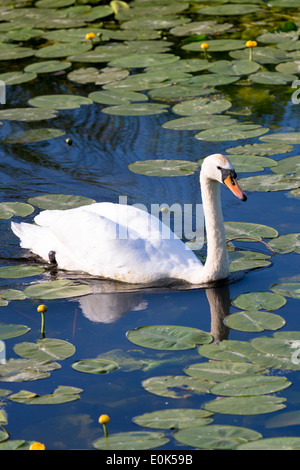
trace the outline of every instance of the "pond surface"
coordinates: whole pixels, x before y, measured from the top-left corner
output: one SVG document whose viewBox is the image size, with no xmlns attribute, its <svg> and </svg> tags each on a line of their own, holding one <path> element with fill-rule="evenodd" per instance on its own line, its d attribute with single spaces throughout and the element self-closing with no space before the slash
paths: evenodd
<svg viewBox="0 0 300 470">
<path fill-rule="evenodd" d="M 10 228 L 10 221 L 32 221 L 39 208 L 24 218 L 17 215 L 1 219 L 0 269 L 9 266 L 42 266 L 42 274 L 24 277 L 1 275 L 1 325 L 26 325 L 29 329 L 24 336 L 4 338 L 6 362 L 20 357 L 14 348 L 21 342 L 36 343 L 41 337 L 41 318 L 37 310 L 38 304 L 46 304 L 45 337 L 66 341 L 76 348 L 70 356 L 56 361 L 61 366 L 43 378 L 18 380 L 14 372 L 1 373 L 2 410 L 1 421 L 10 436 L 0 435 L 2 443 L 22 441 L 14 447 L 36 441 L 44 443 L 47 449 L 94 449 L 93 443 L 104 435 L 98 419 L 101 414 L 109 414 L 108 434 L 137 432 L 158 433 L 151 449 L 170 450 L 191 450 L 197 448 L 236 448 L 238 444 L 270 438 L 300 438 L 300 407 L 299 368 L 295 341 L 299 340 L 299 234 L 300 230 L 299 189 L 299 158 L 276 174 L 276 162 L 299 155 L 300 147 L 299 129 L 300 107 L 292 98 L 291 82 L 297 77 L 297 53 L 286 58 L 287 50 L 297 51 L 300 11 L 293 2 L 273 1 L 273 9 L 260 2 L 247 2 L 255 9 L 236 14 L 219 16 L 218 25 L 231 24 L 226 31 L 192 29 L 181 34 L 172 29 L 198 21 L 206 25 L 215 18 L 212 11 L 197 13 L 207 3 L 189 2 L 182 13 L 169 14 L 170 25 L 145 26 L 148 37 L 136 36 L 153 43 L 162 42 L 160 34 L 170 43 L 168 52 L 184 59 L 204 59 L 203 50 L 182 49 L 183 45 L 220 40 L 253 40 L 267 32 L 286 34 L 282 25 L 294 19 L 293 36 L 281 40 L 296 42 L 295 49 L 289 44 L 281 50 L 272 39 L 259 42 L 259 48 L 272 48 L 284 52 L 282 60 L 257 62 L 259 72 L 274 72 L 277 65 L 290 62 L 292 77 L 283 84 L 258 83 L 246 74 L 235 75 L 240 81 L 213 85 L 214 91 L 205 94 L 205 84 L 195 84 L 210 104 L 222 99 L 231 102 L 231 107 L 217 114 L 265 130 L 267 136 L 276 135 L 268 150 L 234 151 L 234 147 L 267 143 L 262 134 L 252 137 L 229 134 L 221 140 L 194 137 L 202 130 L 215 128 L 224 133 L 223 125 L 189 130 L 170 129 L 166 123 L 180 117 L 172 108 L 179 103 L 199 97 L 192 94 L 172 97 L 152 96 L 155 86 L 137 91 L 148 97 L 150 103 L 165 105 L 162 113 L 130 115 L 116 110 L 110 115 L 105 110 L 110 105 L 93 101 L 74 109 L 59 109 L 55 118 L 29 121 L 22 118 L 6 119 L 1 110 L 29 107 L 28 100 L 43 95 L 72 95 L 88 97 L 90 93 L 106 89 L 104 84 L 73 82 L 67 74 L 89 66 L 101 70 L 111 61 L 87 61 L 77 58 L 66 71 L 39 74 L 26 83 L 6 85 L 6 104 L 1 104 L 0 201 L 26 203 L 30 198 L 47 194 L 78 195 L 101 201 L 117 202 L 126 195 L 129 204 L 196 204 L 201 202 L 198 169 L 187 176 L 149 176 L 131 171 L 128 166 L 134 162 L 153 160 L 183 160 L 195 163 L 209 154 L 221 152 L 235 157 L 251 155 L 253 160 L 263 156 L 272 159 L 274 166 L 266 166 L 256 171 L 248 167 L 236 168 L 248 195 L 248 202 L 241 203 L 222 187 L 223 214 L 225 222 L 243 222 L 271 227 L 278 235 L 261 237 L 278 251 L 273 257 L 269 247 L 259 242 L 235 241 L 230 248 L 232 261 L 247 252 L 252 263 L 232 269 L 228 281 L 203 289 L 174 285 L 162 288 L 124 285 L 75 273 L 52 272 L 45 264 L 24 254 Z M 195 364 L 206 364 L 212 361 L 226 362 L 229 371 L 237 364 L 256 364 L 260 371 L 236 374 L 237 378 L 258 376 L 286 378 L 286 386 L 257 395 L 248 394 L 239 383 L 227 408 L 212 411 L 211 402 L 227 394 L 212 392 L 210 387 L 226 380 L 202 378 L 203 388 L 198 394 L 188 382 L 173 382 L 173 377 L 190 377 L 185 368 Z M 174 325 L 193 328 L 212 334 L 214 343 L 192 346 L 184 350 L 158 349 L 132 343 L 127 336 L 129 331 L 147 325 Z M 91 287 L 88 295 L 48 299 L 42 296 L 4 301 L 7 288 L 23 292 L 29 284 L 66 279 Z M 150 427 L 132 420 L 146 413 L 174 409 L 203 410 L 203 422 L 191 422 L 195 430 L 193 437 L 173 433 L 180 425 Z M 248 331 L 224 318 L 245 311 L 263 311 L 277 316 L 261 331 Z M 60 386 L 77 388 L 77 398 L 66 402 L 38 404 L 12 399 L 23 389 L 39 396 L 50 395 Z M 255 432 L 253 437 L 242 436 L 224 444 L 219 434 L 215 441 L 206 441 L 201 432 L 206 427 L 219 425 L 246 428 Z M 13 44 L 40 50 L 55 42 L 44 33 L 57 32 L 58 42 L 69 29 L 47 26 L 40 20 L 43 33 L 26 40 L 13 39 Z M 135 21 L 111 10 L 106 17 L 84 23 L 73 24 L 72 31 L 80 26 L 92 30 L 97 27 L 118 33 L 124 21 Z M 75 52 L 59 58 L 49 55 L 0 61 L 1 73 L 22 71 L 31 64 L 54 59 L 62 62 Z M 117 363 L 117 368 L 106 373 L 86 373 L 73 367 L 75 362 L 99 357 Z M 11 144 L 4 140 L 20 132 L 42 128 L 62 130 L 65 135 L 26 143 L 23 136 Z M 288 334 L 280 344 L 285 346 L 284 352 L 265 349 L 264 343 L 252 352 L 261 358 L 250 356 L 247 346 L 254 348 L 254 339 L 267 337 L 275 341 L 278 332 Z M 208 59 L 212 63 L 235 59 L 234 50 L 214 51 L 212 45 Z M 175 80 L 189 88 L 191 78 L 170 75 L 161 80 L 164 89 L 174 86 Z M 126 65 L 127 50 L 118 68 L 137 76 L 146 72 L 146 67 Z M 285 188 L 278 191 L 275 183 L 269 185 L 267 175 L 291 177 Z M 258 300 L 255 293 L 263 292 L 284 300 L 273 306 Z M 152 377 L 171 376 L 164 390 L 149 387 Z M 153 2 L 153 22 L 159 19 L 161 5 L 175 7 L 176 1 Z M 4 4 L 1 8 L 3 44 L 8 45 L 6 22 L 10 21 Z M 48 2 L 44 5 L 53 10 L 70 8 L 75 2 Z M 234 348 L 235 358 L 228 353 L 215 356 L 216 343 Z M 276 241 L 288 234 L 296 234 L 285 251 Z M 249 308 L 235 299 L 243 294 L 251 294 L 253 301 Z M 103 43 L 121 45 L 126 39 L 106 37 L 103 32 Z M 15 1 L 15 8 L 43 9 L 30 3 Z M 251 399 L 258 400 L 267 397 L 262 409 L 253 409 Z M 133 11 L 148 3 L 141 1 L 129 2 Z M 192 77 L 214 75 L 205 70 L 191 73 Z M 259 187 L 245 178 L 260 176 Z M 247 397 L 249 402 L 240 406 L 234 399 Z M 249 50 L 243 45 L 244 58 L 248 61 Z M 91 9 L 101 5 L 105 2 L 90 2 Z M 280 133 L 290 133 L 291 137 L 277 138 Z M 205 248 L 196 254 L 205 259 Z M 38 24 L 30 23 L 28 28 L 37 28 Z M 222 70 L 222 77 L 233 77 Z M 130 24 L 120 30 L 129 32 Z M 297 439 L 293 448 L 300 448 Z M 233 8 L 242 7 L 236 1 Z"/>
</svg>

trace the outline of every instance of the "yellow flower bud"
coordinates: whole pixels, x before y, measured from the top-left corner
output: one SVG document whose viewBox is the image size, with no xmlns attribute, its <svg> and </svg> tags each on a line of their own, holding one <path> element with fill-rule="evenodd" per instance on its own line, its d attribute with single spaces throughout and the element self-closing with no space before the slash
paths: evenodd
<svg viewBox="0 0 300 470">
<path fill-rule="evenodd" d="M 257 46 L 257 42 L 255 41 L 248 40 L 246 43 L 246 47 L 255 47 Z"/>
<path fill-rule="evenodd" d="M 45 450 L 45 445 L 39 442 L 35 442 L 30 445 L 29 450 Z"/>
<path fill-rule="evenodd" d="M 92 31 L 91 33 L 87 33 L 85 37 L 85 39 L 89 40 L 95 38 L 95 35 Z"/>
<path fill-rule="evenodd" d="M 99 420 L 98 420 L 100 424 L 106 424 L 110 422 L 110 419 L 108 415 L 104 414 L 102 414 L 99 418 Z"/>
<path fill-rule="evenodd" d="M 48 309 L 46 305 L 42 304 L 37 307 L 37 311 L 41 313 L 45 313 Z"/>
<path fill-rule="evenodd" d="M 202 43 L 200 47 L 201 47 L 202 50 L 206 50 L 210 47 L 209 44 L 204 42 L 205 43 Z"/>
</svg>

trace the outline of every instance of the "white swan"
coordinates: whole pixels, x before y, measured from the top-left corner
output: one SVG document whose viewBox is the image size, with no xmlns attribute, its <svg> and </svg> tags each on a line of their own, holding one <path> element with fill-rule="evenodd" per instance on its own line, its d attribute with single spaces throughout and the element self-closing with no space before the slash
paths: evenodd
<svg viewBox="0 0 300 470">
<path fill-rule="evenodd" d="M 228 259 L 221 205 L 220 184 L 224 184 L 241 200 L 246 201 L 246 197 L 236 182 L 236 174 L 230 161 L 222 154 L 213 154 L 204 159 L 200 174 L 202 201 L 206 226 L 207 248 L 207 258 L 204 266 L 192 250 L 188 249 L 185 244 L 154 216 L 133 206 L 110 203 L 97 203 L 68 210 L 46 210 L 37 215 L 34 220 L 36 224 L 20 223 L 12 223 L 12 230 L 21 240 L 21 247 L 28 249 L 45 260 L 55 261 L 59 269 L 71 271 L 82 271 L 92 275 L 130 283 L 151 283 L 165 279 L 178 279 L 193 284 L 201 284 L 226 278 L 228 274 Z"/>
</svg>

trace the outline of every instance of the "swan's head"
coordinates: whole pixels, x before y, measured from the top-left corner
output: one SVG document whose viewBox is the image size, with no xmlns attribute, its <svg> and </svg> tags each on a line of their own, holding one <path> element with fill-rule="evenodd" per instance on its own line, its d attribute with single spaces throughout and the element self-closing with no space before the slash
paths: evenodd
<svg viewBox="0 0 300 470">
<path fill-rule="evenodd" d="M 243 201 L 248 200 L 246 195 L 239 186 L 236 180 L 237 175 L 232 164 L 229 159 L 225 156 L 221 154 L 214 154 L 205 158 L 202 164 L 201 171 L 201 175 L 207 177 L 205 178 L 211 179 L 223 184 L 229 188 L 236 197 Z"/>
</svg>

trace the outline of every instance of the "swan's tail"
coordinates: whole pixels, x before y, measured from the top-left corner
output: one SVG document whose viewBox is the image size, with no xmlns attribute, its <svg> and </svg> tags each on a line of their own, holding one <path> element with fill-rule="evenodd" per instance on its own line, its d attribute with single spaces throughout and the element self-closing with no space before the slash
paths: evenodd
<svg viewBox="0 0 300 470">
<path fill-rule="evenodd" d="M 51 243 L 48 244 L 47 242 L 49 238 L 49 231 L 48 231 L 42 227 L 33 224 L 23 223 L 24 222 L 19 223 L 11 222 L 11 228 L 13 232 L 20 240 L 20 246 L 23 248 L 28 249 L 34 253 L 37 254 L 44 259 L 48 261 L 48 254 L 51 249 Z"/>
</svg>

